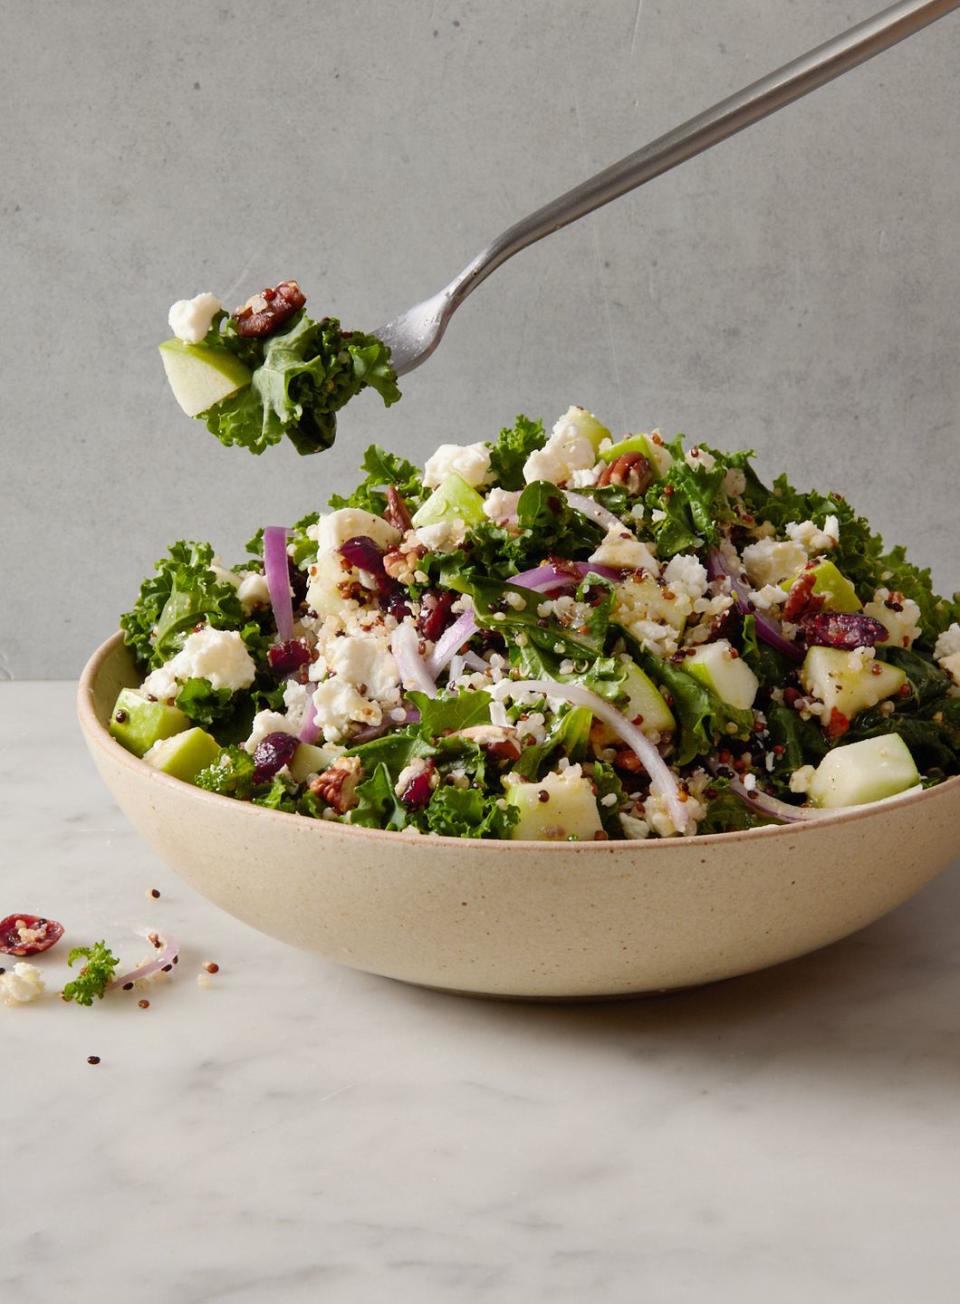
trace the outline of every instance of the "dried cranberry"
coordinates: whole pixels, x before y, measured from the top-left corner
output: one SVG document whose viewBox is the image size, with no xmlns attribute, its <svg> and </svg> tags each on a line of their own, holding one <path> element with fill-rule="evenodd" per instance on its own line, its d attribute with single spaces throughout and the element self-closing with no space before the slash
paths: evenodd
<svg viewBox="0 0 960 1304">
<path fill-rule="evenodd" d="M 395 590 L 381 599 L 381 606 L 386 613 L 401 621 L 410 615 L 410 609 L 407 603 L 405 594 L 402 588 L 398 585 Z"/>
<path fill-rule="evenodd" d="M 376 583 L 379 592 L 389 591 L 395 581 L 385 573 L 383 562 L 383 553 L 370 537 L 360 535 L 345 541 L 340 547 L 339 551 L 348 564 L 369 574 Z"/>
<path fill-rule="evenodd" d="M 279 770 L 291 760 L 298 746 L 298 739 L 290 734 L 279 731 L 265 736 L 256 747 L 253 756 L 255 768 L 253 777 L 255 782 L 260 783 L 271 779 Z"/>
<path fill-rule="evenodd" d="M 404 790 L 400 799 L 403 805 L 410 809 L 419 809 L 425 807 L 429 802 L 433 793 L 432 777 L 434 770 L 432 763 L 428 763 L 426 767 L 413 778 Z"/>
<path fill-rule="evenodd" d="M 888 633 L 882 623 L 873 618 L 859 614 L 847 613 L 823 612 L 803 618 L 802 633 L 807 646 L 817 645 L 844 650 L 853 650 L 860 647 L 873 647 L 876 643 L 887 641 Z"/>
<path fill-rule="evenodd" d="M 64 929 L 60 923 L 41 917 L 17 912 L 0 921 L 0 952 L 19 957 L 31 956 L 47 951 L 57 943 L 63 935 Z M 27 940 L 21 936 L 21 929 L 34 935 Z"/>
<path fill-rule="evenodd" d="M 268 650 L 268 660 L 271 668 L 281 675 L 291 675 L 302 666 L 308 664 L 311 660 L 311 652 L 305 643 L 300 640 L 293 640 L 272 646 Z"/>
<path fill-rule="evenodd" d="M 742 625 L 742 614 L 736 605 L 731 605 L 713 619 L 709 626 L 707 640 L 709 642 L 725 639 L 731 642 L 736 642 L 740 636 Z"/>
<path fill-rule="evenodd" d="M 427 592 L 423 597 L 421 612 L 417 624 L 417 628 L 423 637 L 433 642 L 437 640 L 449 621 L 452 607 L 457 595 L 452 591 L 446 590 L 439 592 Z"/>
</svg>

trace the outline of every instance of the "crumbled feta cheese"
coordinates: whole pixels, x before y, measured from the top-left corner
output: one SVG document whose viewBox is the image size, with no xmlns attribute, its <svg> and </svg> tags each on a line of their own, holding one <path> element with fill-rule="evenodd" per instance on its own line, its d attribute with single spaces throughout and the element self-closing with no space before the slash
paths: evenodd
<svg viewBox="0 0 960 1304">
<path fill-rule="evenodd" d="M 960 624 L 953 622 L 948 629 L 939 635 L 935 646 L 934 653 L 935 658 L 941 662 L 947 658 L 960 653 Z"/>
<path fill-rule="evenodd" d="M 13 1006 L 29 1003 L 41 996 L 46 990 L 41 970 L 32 964 L 22 961 L 15 964 L 12 969 L 0 974 L 0 998 L 6 1006 Z"/>
<path fill-rule="evenodd" d="M 247 571 L 235 577 L 239 581 L 237 595 L 245 612 L 249 613 L 254 608 L 258 606 L 267 606 L 271 603 L 269 589 L 265 575 L 252 571 Z"/>
<path fill-rule="evenodd" d="M 570 476 L 569 481 L 571 488 L 576 489 L 591 487 L 596 484 L 603 469 L 602 463 L 591 467 L 575 469 Z"/>
<path fill-rule="evenodd" d="M 188 635 L 181 650 L 169 661 L 149 675 L 142 685 L 141 691 L 162 701 L 166 701 L 177 695 L 179 684 L 191 678 L 202 678 L 208 680 L 214 690 L 225 689 L 234 692 L 249 687 L 253 682 L 257 669 L 240 634 L 235 631 L 226 631 L 208 626 Z"/>
<path fill-rule="evenodd" d="M 617 804 L 618 798 L 615 792 L 610 792 L 600 799 L 600 805 L 607 808 L 613 807 Z"/>
<path fill-rule="evenodd" d="M 459 518 L 441 520 L 432 524 L 418 527 L 414 532 L 417 541 L 430 552 L 442 553 L 451 552 L 460 546 L 466 535 L 466 526 L 464 521 Z"/>
<path fill-rule="evenodd" d="M 591 555 L 588 560 L 595 563 L 623 569 L 645 570 L 654 575 L 659 574 L 659 564 L 648 546 L 637 538 L 632 532 L 623 527 L 611 526 L 599 546 Z"/>
<path fill-rule="evenodd" d="M 426 488 L 436 489 L 450 473 L 456 473 L 471 487 L 481 486 L 488 478 L 490 473 L 490 450 L 486 444 L 480 442 L 468 445 L 442 444 L 427 461 L 424 468 L 423 483 Z"/>
<path fill-rule="evenodd" d="M 661 794 L 651 793 L 644 802 L 642 807 L 645 820 L 652 830 L 662 837 L 676 836 L 679 832 L 674 822 L 666 799 Z M 691 794 L 684 805 L 689 820 L 684 831 L 685 836 L 695 835 L 697 821 L 705 815 L 705 807 Z"/>
<path fill-rule="evenodd" d="M 514 492 L 505 490 L 498 487 L 492 489 L 484 501 L 483 510 L 488 519 L 498 523 L 515 518 L 520 495 L 519 491 Z"/>
<path fill-rule="evenodd" d="M 554 425 L 550 436 L 542 449 L 534 451 L 528 458 L 523 469 L 525 483 L 541 480 L 560 485 L 566 483 L 576 470 L 592 469 L 597 459 L 593 444 L 571 419 L 572 409 Z"/>
<path fill-rule="evenodd" d="M 757 590 L 751 590 L 750 597 L 753 604 L 758 610 L 767 611 L 782 604 L 787 600 L 788 594 L 787 590 L 777 585 L 768 584 Z"/>
<path fill-rule="evenodd" d="M 797 794 L 803 794 L 807 793 L 816 772 L 812 765 L 806 765 L 794 770 L 790 777 L 789 786 L 791 792 Z"/>
<path fill-rule="evenodd" d="M 832 550 L 839 543 L 839 523 L 836 515 L 831 515 L 826 518 L 822 531 L 813 521 L 809 520 L 798 523 L 789 523 L 784 527 L 788 538 L 802 546 L 810 558 Z"/>
<path fill-rule="evenodd" d="M 914 600 L 905 597 L 898 592 L 892 594 L 889 589 L 881 587 L 874 594 L 873 601 L 865 605 L 863 614 L 877 620 L 888 631 L 888 645 L 909 648 L 920 634 L 920 608 Z"/>
<path fill-rule="evenodd" d="M 284 687 L 283 698 L 287 711 L 287 719 L 290 732 L 298 733 L 305 719 L 307 705 L 311 690 L 307 684 L 302 684 L 291 678 Z"/>
<path fill-rule="evenodd" d="M 384 638 L 372 636 L 342 636 L 327 644 L 323 656 L 329 671 L 340 679 L 360 689 L 370 698 L 394 704 L 399 698 L 399 677 L 393 656 L 388 650 Z"/>
<path fill-rule="evenodd" d="M 685 455 L 685 460 L 688 466 L 694 469 L 701 467 L 707 470 L 712 469 L 716 464 L 716 459 L 706 450 L 699 447 L 692 447 Z"/>
<path fill-rule="evenodd" d="M 650 826 L 646 821 L 629 814 L 621 813 L 619 819 L 625 838 L 632 840 L 639 840 L 646 839 L 650 832 Z"/>
<path fill-rule="evenodd" d="M 676 554 L 668 563 L 663 573 L 663 578 L 671 590 L 677 593 L 684 593 L 693 600 L 701 599 L 707 591 L 708 579 L 706 570 L 694 554 Z"/>
<path fill-rule="evenodd" d="M 369 701 L 350 684 L 336 677 L 331 677 L 318 685 L 313 694 L 316 723 L 325 740 L 336 742 L 342 738 L 352 723 L 375 725 L 382 721 L 382 708 L 378 702 Z"/>
<path fill-rule="evenodd" d="M 209 331 L 214 317 L 222 308 L 222 304 L 212 293 L 204 292 L 189 300 L 179 300 L 172 305 L 168 314 L 168 323 L 175 336 L 186 343 L 197 344 L 201 342 Z"/>
<path fill-rule="evenodd" d="M 806 549 L 796 540 L 781 541 L 770 538 L 765 538 L 745 547 L 742 556 L 743 566 L 753 586 L 759 589 L 766 585 L 776 585 L 795 576 L 808 560 Z"/>
<path fill-rule="evenodd" d="M 744 471 L 738 467 L 734 467 L 727 470 L 723 483 L 724 492 L 730 497 L 737 497 L 742 496 L 746 489 L 747 480 Z"/>
<path fill-rule="evenodd" d="M 955 685 L 960 686 L 960 652 L 940 659 L 939 664 L 944 671 L 951 676 Z"/>
</svg>

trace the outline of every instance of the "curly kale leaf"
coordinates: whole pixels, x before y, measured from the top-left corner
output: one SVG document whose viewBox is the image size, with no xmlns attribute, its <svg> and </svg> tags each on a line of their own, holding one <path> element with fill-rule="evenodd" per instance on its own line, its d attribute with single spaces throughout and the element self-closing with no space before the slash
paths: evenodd
<svg viewBox="0 0 960 1304">
<path fill-rule="evenodd" d="M 513 426 L 502 429 L 497 440 L 490 448 L 491 470 L 495 481 L 501 488 L 512 491 L 524 489 L 523 466 L 530 454 L 544 446 L 546 439 L 542 421 L 530 419 L 519 413 Z"/>
<path fill-rule="evenodd" d="M 255 766 L 253 757 L 240 746 L 232 745 L 225 748 L 213 764 L 201 770 L 194 781 L 196 785 L 204 790 L 243 800 L 251 798 L 255 789 L 254 776 Z"/>
<path fill-rule="evenodd" d="M 178 541 L 171 548 L 168 556 L 157 563 L 155 574 L 143 582 L 137 602 L 120 620 L 125 642 L 132 650 L 141 668 L 159 666 L 179 650 L 188 634 L 197 623 L 205 622 L 217 628 L 238 630 L 251 647 L 256 648 L 263 636 L 258 624 L 247 620 L 234 585 L 228 580 L 219 579 L 212 567 L 214 552 L 209 543 Z"/>
<path fill-rule="evenodd" d="M 386 486 L 393 486 L 411 511 L 419 505 L 425 494 L 419 469 L 406 459 L 383 449 L 377 445 L 369 445 L 365 452 L 360 466 L 366 477 L 348 497 L 335 494 L 329 499 L 329 505 L 335 509 L 350 507 L 368 511 L 375 515 L 382 515 L 387 505 Z"/>
<path fill-rule="evenodd" d="M 62 998 L 68 1002 L 75 1002 L 79 1005 L 92 1006 L 94 999 L 102 999 L 107 988 L 113 978 L 120 961 L 101 940 L 88 947 L 75 947 L 68 953 L 67 964 L 72 968 L 78 959 L 87 960 L 76 978 L 67 983 L 62 991 Z"/>
<path fill-rule="evenodd" d="M 476 789 L 445 786 L 436 790 L 425 812 L 425 823 L 430 832 L 444 836 L 464 838 L 509 838 L 509 830 L 519 817 L 518 808 L 509 806 L 501 807 L 496 794 L 487 794 Z"/>
<path fill-rule="evenodd" d="M 228 347 L 253 368 L 251 383 L 200 415 L 209 429 L 226 445 L 241 445 L 257 456 L 287 436 L 301 454 L 314 453 L 333 444 L 336 434 L 336 412 L 365 387 L 374 388 L 388 406 L 401 398 L 387 347 L 375 336 L 342 331 L 338 320 L 329 316 L 317 322 L 301 312 L 287 329 L 258 342 L 260 358 L 247 340 L 241 350 L 230 322 L 216 338 L 218 345 Z"/>
</svg>

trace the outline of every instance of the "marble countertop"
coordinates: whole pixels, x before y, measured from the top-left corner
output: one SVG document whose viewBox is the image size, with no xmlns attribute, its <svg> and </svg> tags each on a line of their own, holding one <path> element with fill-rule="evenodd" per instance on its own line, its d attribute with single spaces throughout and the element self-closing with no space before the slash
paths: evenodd
<svg viewBox="0 0 960 1304">
<path fill-rule="evenodd" d="M 229 1303 L 322 1301 L 326 1304 L 530 1304 L 535 1301 L 749 1304 L 954 1304 L 960 1269 L 954 1210 L 960 1190 L 960 875 L 949 872 L 898 912 L 844 943 L 776 970 L 674 997 L 568 1007 L 486 1002 L 442 996 L 336 967 L 263 938 L 206 903 L 162 865 L 127 826 L 88 762 L 73 716 L 71 684 L 0 684 L 0 916 L 17 909 L 61 919 L 73 945 L 106 936 L 135 961 L 144 951 L 129 929 L 144 926 L 175 931 L 184 947 L 176 978 L 155 988 L 148 1011 L 116 997 L 88 1010 L 53 1000 L 0 1012 L 0 1293 L 16 1301 Z M 53 986 L 65 976 L 63 945 L 42 962 Z M 195 978 L 208 958 L 222 967 L 206 989 Z"/>
</svg>

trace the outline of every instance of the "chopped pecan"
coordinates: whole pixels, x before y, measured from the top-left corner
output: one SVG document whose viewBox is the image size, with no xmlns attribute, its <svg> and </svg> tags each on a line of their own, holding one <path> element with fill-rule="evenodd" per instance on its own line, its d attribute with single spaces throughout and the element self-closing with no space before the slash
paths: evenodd
<svg viewBox="0 0 960 1304">
<path fill-rule="evenodd" d="M 796 623 L 804 617 L 814 615 L 822 608 L 824 600 L 822 596 L 812 593 L 817 578 L 815 568 L 808 566 L 790 588 L 782 613 L 783 620 Z"/>
<path fill-rule="evenodd" d="M 237 333 L 244 338 L 263 338 L 272 334 L 289 320 L 307 302 L 296 281 L 285 281 L 272 288 L 268 287 L 250 298 L 235 314 Z"/>
<path fill-rule="evenodd" d="M 623 453 L 604 468 L 597 482 L 600 487 L 611 485 L 625 488 L 630 494 L 640 494 L 645 492 L 653 482 L 654 474 L 650 461 L 640 452 Z"/>
<path fill-rule="evenodd" d="M 425 547 L 417 542 L 411 535 L 409 541 L 405 538 L 398 547 L 387 552 L 383 557 L 383 566 L 387 575 L 403 584 L 413 584 L 418 561 L 427 553 Z"/>
<path fill-rule="evenodd" d="M 391 485 L 386 488 L 387 507 L 383 514 L 385 519 L 398 530 L 405 532 L 412 528 L 412 519 L 405 502 L 395 486 Z"/>
<path fill-rule="evenodd" d="M 309 786 L 311 791 L 320 797 L 326 804 L 342 815 L 356 804 L 356 789 L 363 776 L 362 766 L 359 757 L 339 757 L 331 767 L 312 780 Z"/>
<path fill-rule="evenodd" d="M 512 761 L 518 759 L 521 754 L 521 747 L 514 728 L 509 726 L 487 725 L 474 725 L 459 731 L 456 736 L 462 737 L 474 742 L 490 755 Z"/>
</svg>

